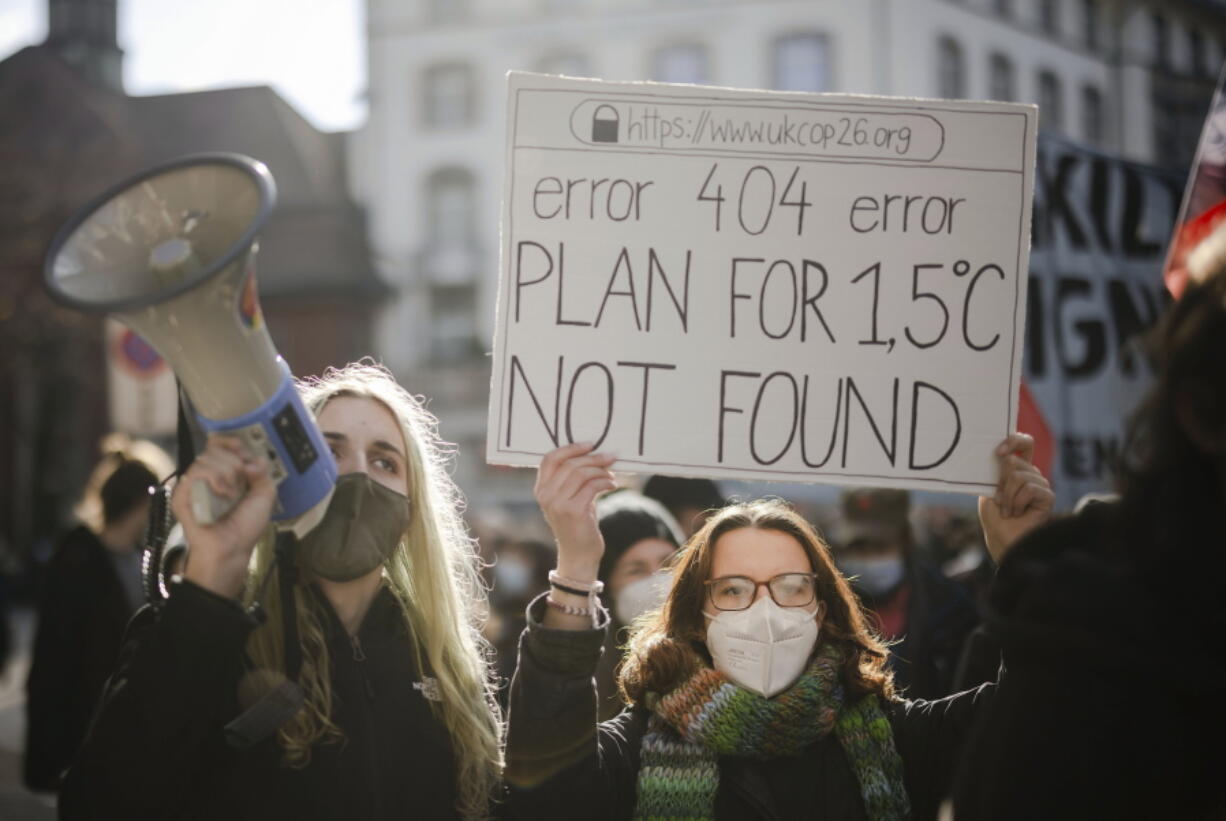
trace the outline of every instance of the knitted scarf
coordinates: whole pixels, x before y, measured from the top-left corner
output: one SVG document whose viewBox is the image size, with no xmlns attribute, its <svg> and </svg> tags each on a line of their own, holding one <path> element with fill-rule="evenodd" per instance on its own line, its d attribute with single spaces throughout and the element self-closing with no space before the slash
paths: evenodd
<svg viewBox="0 0 1226 821">
<path fill-rule="evenodd" d="M 797 754 L 806 746 L 834 731 L 854 770 L 870 821 L 891 821 L 908 818 L 909 804 L 903 782 L 902 763 L 894 744 L 891 728 L 875 694 L 847 705 L 839 679 L 841 652 L 827 643 L 800 679 L 788 690 L 770 700 L 738 686 L 710 667 L 701 666 L 690 678 L 656 702 L 642 744 L 635 818 L 645 820 L 713 819 L 719 775 L 718 755 L 732 755 L 766 759 Z"/>
</svg>

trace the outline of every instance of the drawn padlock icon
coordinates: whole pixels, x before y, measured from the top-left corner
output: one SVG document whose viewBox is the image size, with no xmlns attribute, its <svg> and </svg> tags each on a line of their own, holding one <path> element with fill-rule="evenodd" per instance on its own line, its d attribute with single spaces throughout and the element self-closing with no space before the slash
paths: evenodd
<svg viewBox="0 0 1226 821">
<path fill-rule="evenodd" d="M 618 111 L 609 104 L 601 104 L 594 110 L 592 125 L 592 142 L 618 143 L 619 138 L 619 127 L 620 119 Z"/>
</svg>

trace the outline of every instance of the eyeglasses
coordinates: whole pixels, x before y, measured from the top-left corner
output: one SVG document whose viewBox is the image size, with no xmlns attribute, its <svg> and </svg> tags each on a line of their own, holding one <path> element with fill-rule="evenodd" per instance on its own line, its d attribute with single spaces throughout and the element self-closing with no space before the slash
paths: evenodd
<svg viewBox="0 0 1226 821">
<path fill-rule="evenodd" d="M 781 573 L 764 582 L 756 581 L 743 576 L 726 576 L 706 581 L 708 596 L 713 606 L 720 611 L 735 611 L 747 609 L 753 604 L 759 587 L 765 585 L 772 599 L 781 607 L 802 607 L 810 604 L 816 599 L 816 573 L 797 573 Z"/>
</svg>

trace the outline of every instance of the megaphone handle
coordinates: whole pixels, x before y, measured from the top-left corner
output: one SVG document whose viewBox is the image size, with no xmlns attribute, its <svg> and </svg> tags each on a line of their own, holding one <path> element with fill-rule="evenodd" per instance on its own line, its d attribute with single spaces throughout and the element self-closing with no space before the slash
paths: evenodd
<svg viewBox="0 0 1226 821">
<path fill-rule="evenodd" d="M 197 479 L 190 489 L 190 501 L 193 515 L 198 523 L 204 525 L 210 525 L 224 518 L 247 493 L 248 488 L 245 478 L 239 477 L 239 493 L 232 499 L 216 495 L 206 481 Z"/>
</svg>

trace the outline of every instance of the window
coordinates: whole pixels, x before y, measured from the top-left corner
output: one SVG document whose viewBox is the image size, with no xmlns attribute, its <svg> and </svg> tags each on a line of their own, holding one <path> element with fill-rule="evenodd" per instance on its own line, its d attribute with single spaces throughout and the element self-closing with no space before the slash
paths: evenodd
<svg viewBox="0 0 1226 821">
<path fill-rule="evenodd" d="M 1041 71 L 1038 77 L 1038 99 L 1040 110 L 1040 127 L 1048 131 L 1062 132 L 1064 128 L 1062 89 L 1059 79 L 1050 71 Z"/>
<path fill-rule="evenodd" d="M 940 39 L 938 43 L 938 71 L 937 84 L 939 97 L 947 99 L 960 99 L 966 97 L 965 72 L 963 53 L 960 45 L 950 37 L 946 36 Z"/>
<path fill-rule="evenodd" d="M 589 61 L 584 55 L 576 53 L 555 53 L 541 59 L 538 64 L 538 69 L 544 73 L 555 74 L 577 77 L 588 77 L 593 76 Z"/>
<path fill-rule="evenodd" d="M 652 56 L 651 79 L 664 82 L 701 84 L 708 81 L 709 75 L 708 59 L 706 49 L 700 44 L 679 44 L 658 49 Z"/>
<path fill-rule="evenodd" d="M 1038 0 L 1038 26 L 1043 33 L 1053 37 L 1058 36 L 1060 32 L 1059 19 L 1059 5 L 1057 0 Z"/>
<path fill-rule="evenodd" d="M 829 70 L 828 40 L 826 36 L 818 33 L 799 33 L 780 36 L 775 41 L 773 55 L 773 87 L 778 90 L 819 92 L 831 90 Z"/>
<path fill-rule="evenodd" d="M 1090 50 L 1095 51 L 1099 49 L 1101 44 L 1101 24 L 1099 0 L 1083 0 L 1083 39 L 1085 47 Z"/>
<path fill-rule="evenodd" d="M 1093 146 L 1102 147 L 1104 143 L 1105 129 L 1103 98 L 1097 87 L 1087 85 L 1082 88 L 1082 135 L 1084 140 Z"/>
<path fill-rule="evenodd" d="M 1016 97 L 1016 91 L 1015 74 L 1012 62 L 1005 55 L 998 53 L 993 53 L 989 61 L 989 98 L 998 101 L 1014 101 Z"/>
<path fill-rule="evenodd" d="M 1193 29 L 1188 32 L 1190 72 L 1193 76 L 1201 78 L 1206 76 L 1206 57 L 1205 40 L 1200 31 Z"/>
<path fill-rule="evenodd" d="M 477 334 L 476 313 L 476 288 L 472 285 L 449 285 L 432 284 L 429 290 L 430 300 L 430 334 L 431 356 L 436 363 L 455 362 L 469 358 L 479 353 L 476 341 Z"/>
<path fill-rule="evenodd" d="M 425 207 L 428 231 L 420 261 L 423 274 L 430 282 L 445 284 L 470 283 L 475 280 L 480 262 L 475 239 L 475 185 L 471 173 L 461 168 L 444 168 L 433 173 L 427 181 Z"/>
<path fill-rule="evenodd" d="M 456 361 L 472 355 L 476 348 L 476 287 L 479 256 L 475 247 L 475 187 L 473 175 L 465 168 L 447 167 L 436 171 L 428 177 L 426 212 L 428 227 L 425 249 L 420 258 L 423 275 L 428 282 L 431 356 L 438 362 Z"/>
<path fill-rule="evenodd" d="M 460 168 L 445 168 L 432 173 L 428 183 L 428 214 L 430 234 L 429 244 L 446 247 L 468 244 L 472 239 L 474 221 L 474 188 L 472 176 L 467 170 Z"/>
<path fill-rule="evenodd" d="M 1166 19 L 1157 13 L 1152 16 L 1153 62 L 1155 67 L 1161 69 L 1168 69 L 1170 64 L 1169 39 L 1169 28 Z"/>
<path fill-rule="evenodd" d="M 463 64 L 442 64 L 429 67 L 425 74 L 425 97 L 423 101 L 423 121 L 428 126 L 438 128 L 452 128 L 471 124 L 475 113 L 474 77 L 471 67 Z"/>
</svg>

